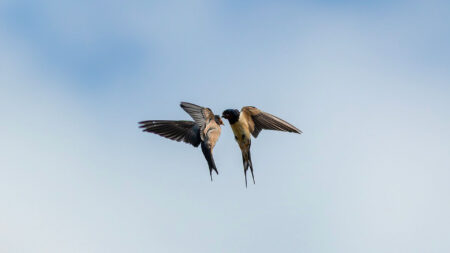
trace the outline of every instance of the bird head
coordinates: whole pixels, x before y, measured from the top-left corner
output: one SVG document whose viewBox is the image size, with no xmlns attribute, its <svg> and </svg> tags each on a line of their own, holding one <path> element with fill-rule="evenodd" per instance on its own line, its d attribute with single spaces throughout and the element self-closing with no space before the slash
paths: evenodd
<svg viewBox="0 0 450 253">
<path fill-rule="evenodd" d="M 223 121 L 222 120 L 219 115 L 215 115 L 215 119 L 216 123 L 220 125 L 224 125 Z"/>
<path fill-rule="evenodd" d="M 237 121 L 239 120 L 239 116 L 240 114 L 239 110 L 235 109 L 228 109 L 224 111 L 223 110 L 222 117 L 229 120 L 230 124 L 232 124 Z"/>
</svg>

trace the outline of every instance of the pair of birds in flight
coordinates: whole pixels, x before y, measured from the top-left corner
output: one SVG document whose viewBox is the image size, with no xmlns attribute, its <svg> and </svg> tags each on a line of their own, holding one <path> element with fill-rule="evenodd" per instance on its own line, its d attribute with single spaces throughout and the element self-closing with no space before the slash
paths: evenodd
<svg viewBox="0 0 450 253">
<path fill-rule="evenodd" d="M 194 121 L 176 120 L 150 120 L 139 122 L 141 128 L 146 132 L 154 133 L 166 138 L 187 143 L 197 147 L 200 145 L 205 158 L 209 167 L 211 181 L 213 169 L 218 175 L 218 171 L 214 161 L 212 152 L 218 140 L 221 133 L 221 127 L 224 123 L 219 115 L 214 115 L 211 109 L 182 101 L 179 105 L 191 116 Z M 247 186 L 247 172 L 250 167 L 253 181 L 255 184 L 253 169 L 250 152 L 251 140 L 251 134 L 255 139 L 263 129 L 291 132 L 300 134 L 303 132 L 289 123 L 271 114 L 264 112 L 253 106 L 245 106 L 240 111 L 236 109 L 227 109 L 222 113 L 222 117 L 228 120 L 230 124 L 236 140 L 241 150 L 242 154 L 246 188 Z"/>
</svg>

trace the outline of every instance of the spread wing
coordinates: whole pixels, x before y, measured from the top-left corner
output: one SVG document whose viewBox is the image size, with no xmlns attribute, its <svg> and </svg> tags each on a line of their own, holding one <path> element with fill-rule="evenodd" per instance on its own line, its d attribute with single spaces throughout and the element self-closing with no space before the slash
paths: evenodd
<svg viewBox="0 0 450 253">
<path fill-rule="evenodd" d="M 150 120 L 146 121 L 139 122 L 141 128 L 143 128 L 143 131 L 157 134 L 163 137 L 180 142 L 181 141 L 188 143 L 194 146 L 194 147 L 198 147 L 201 142 L 200 133 L 200 129 L 195 122 L 191 121 L 181 121 L 159 120 Z"/>
<path fill-rule="evenodd" d="M 258 136 L 262 129 L 283 131 L 297 133 L 301 134 L 303 132 L 297 128 L 289 123 L 275 116 L 268 113 L 262 111 L 255 107 L 251 106 L 246 106 L 241 109 L 241 113 L 243 113 L 249 123 L 250 131 L 252 135 L 256 138 Z"/>
<path fill-rule="evenodd" d="M 199 106 L 191 103 L 185 102 L 181 102 L 180 105 L 193 119 L 198 126 L 202 128 L 206 127 L 205 126 L 209 121 L 214 119 L 214 115 L 211 109 Z"/>
</svg>

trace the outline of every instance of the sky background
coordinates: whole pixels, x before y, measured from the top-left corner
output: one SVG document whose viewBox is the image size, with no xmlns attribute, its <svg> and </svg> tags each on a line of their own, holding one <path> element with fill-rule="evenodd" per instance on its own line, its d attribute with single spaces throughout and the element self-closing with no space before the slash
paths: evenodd
<svg viewBox="0 0 450 253">
<path fill-rule="evenodd" d="M 108 1 L 0 0 L 0 252 L 65 252 L 346 252 L 450 252 L 450 5 L 448 1 L 254 1 Z M 240 151 L 227 122 L 214 152 L 219 174 L 212 183 L 201 150 L 139 131 L 137 121 L 153 119 L 190 119 L 178 105 L 181 100 L 209 107 L 219 115 L 225 109 L 252 105 L 283 118 L 304 131 L 303 135 L 266 131 L 253 141 L 252 152 L 256 183 L 245 188 Z"/>
</svg>

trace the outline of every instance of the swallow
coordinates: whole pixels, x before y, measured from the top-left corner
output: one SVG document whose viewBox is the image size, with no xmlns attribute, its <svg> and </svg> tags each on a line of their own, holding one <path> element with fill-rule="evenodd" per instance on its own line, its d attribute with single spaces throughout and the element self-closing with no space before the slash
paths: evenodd
<svg viewBox="0 0 450 253">
<path fill-rule="evenodd" d="M 161 136 L 178 142 L 182 141 L 196 147 L 201 146 L 204 156 L 207 161 L 209 168 L 211 180 L 212 182 L 212 173 L 213 169 L 218 175 L 218 171 L 214 161 L 212 152 L 221 134 L 221 125 L 224 125 L 222 120 L 219 115 L 214 115 L 211 109 L 199 106 L 191 103 L 181 102 L 180 106 L 191 116 L 194 121 L 178 120 L 148 120 L 139 122 L 140 126 L 144 132 L 154 133 Z"/>
<path fill-rule="evenodd" d="M 253 181 L 255 183 L 253 168 L 250 152 L 251 140 L 251 134 L 255 138 L 257 138 L 259 134 L 263 129 L 270 130 L 275 130 L 296 133 L 300 134 L 303 132 L 289 123 L 271 114 L 264 112 L 253 106 L 246 106 L 241 109 L 241 111 L 234 109 L 228 109 L 222 112 L 222 117 L 228 120 L 231 126 L 236 141 L 239 145 L 242 153 L 246 188 L 247 186 L 247 171 L 249 167 L 252 175 Z"/>
</svg>

